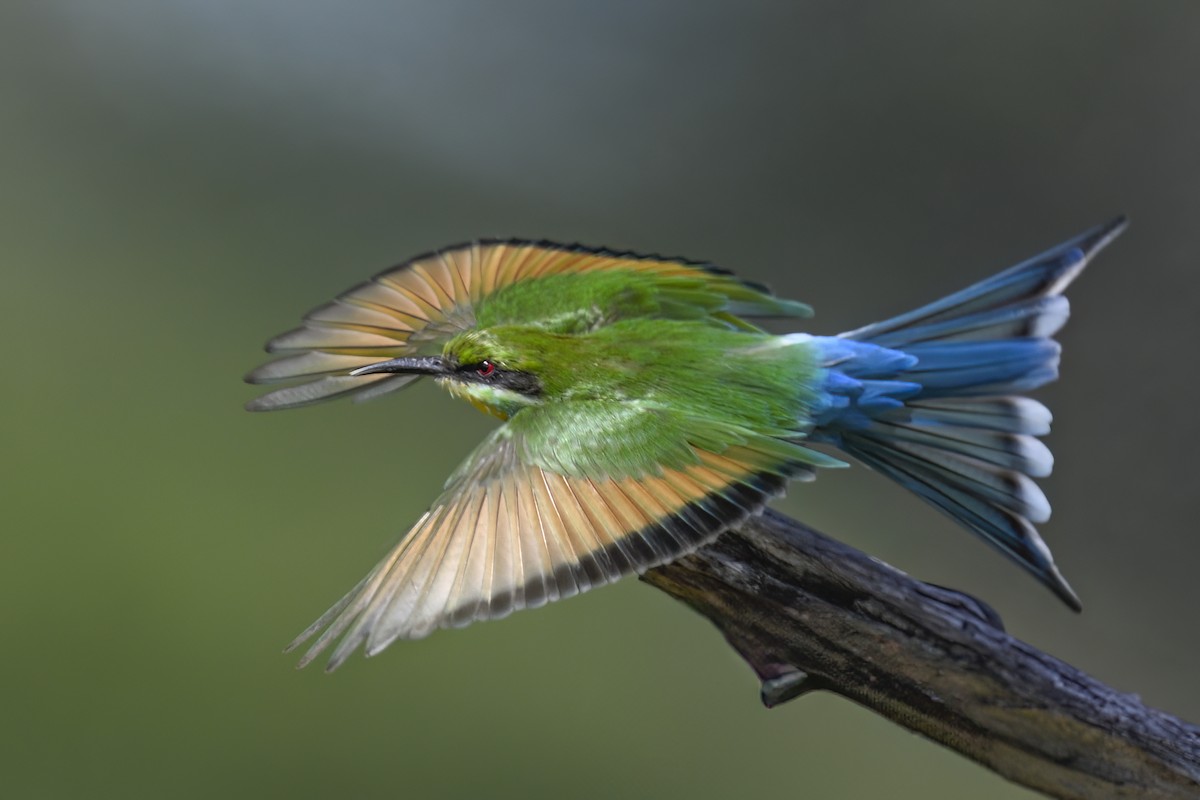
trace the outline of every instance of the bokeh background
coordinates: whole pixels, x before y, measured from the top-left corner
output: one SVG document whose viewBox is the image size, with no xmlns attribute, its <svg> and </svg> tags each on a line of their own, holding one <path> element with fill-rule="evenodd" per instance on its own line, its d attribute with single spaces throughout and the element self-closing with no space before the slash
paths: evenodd
<svg viewBox="0 0 1200 800">
<path fill-rule="evenodd" d="M 7 797 L 925 797 L 1022 798 L 1029 793 L 836 697 L 814 695 L 769 712 L 759 707 L 755 679 L 701 618 L 635 580 L 542 610 L 404 645 L 335 673 L 295 672 L 279 648 L 357 580 L 434 495 L 443 478 L 492 423 L 425 386 L 363 406 L 336 404 L 273 415 L 245 414 L 242 374 L 261 360 L 260 344 L 339 291 L 410 254 L 480 235 L 543 237 L 708 258 L 817 306 L 814 331 L 832 333 L 915 306 L 1125 211 L 1135 224 L 1074 289 L 1062 381 L 1040 394 L 1056 411 L 1057 472 L 1046 484 L 1057 511 L 1044 533 L 1087 608 L 1076 617 L 1012 565 L 882 479 L 857 469 L 797 487 L 779 507 L 922 578 L 973 592 L 997 607 L 1014 633 L 1173 714 L 1200 719 L 1196 606 L 1197 299 L 1200 286 L 1200 5 L 1190 2 L 798 3 L 310 2 L 13 0 L 0 5 L 0 259 L 5 357 L 0 444 L 4 511 L 0 544 L 0 772 Z"/>
</svg>

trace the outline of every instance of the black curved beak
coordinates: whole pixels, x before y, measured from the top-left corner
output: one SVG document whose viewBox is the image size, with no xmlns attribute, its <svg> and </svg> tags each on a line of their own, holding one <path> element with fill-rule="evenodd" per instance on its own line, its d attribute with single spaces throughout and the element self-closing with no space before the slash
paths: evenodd
<svg viewBox="0 0 1200 800">
<path fill-rule="evenodd" d="M 407 356 L 368 365 L 351 371 L 348 375 L 355 376 L 382 373 L 398 373 L 439 375 L 447 372 L 444 360 L 441 356 Z"/>
</svg>

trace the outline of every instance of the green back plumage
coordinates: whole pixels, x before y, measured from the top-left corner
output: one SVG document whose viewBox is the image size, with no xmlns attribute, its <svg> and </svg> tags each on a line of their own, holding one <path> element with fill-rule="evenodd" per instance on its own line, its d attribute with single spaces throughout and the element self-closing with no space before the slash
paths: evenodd
<svg viewBox="0 0 1200 800">
<path fill-rule="evenodd" d="M 482 327 L 506 324 L 516 324 L 564 333 L 581 333 L 624 319 L 656 319 L 699 320 L 715 327 L 754 331 L 759 329 L 738 316 L 806 316 L 811 313 L 807 306 L 773 297 L 758 288 L 732 281 L 722 273 L 700 271 L 694 274 L 676 275 L 626 269 L 557 274 L 511 284 L 480 300 L 475 311 L 476 325 Z"/>
<path fill-rule="evenodd" d="M 767 439 L 798 440 L 821 372 L 812 349 L 801 343 L 783 345 L 769 334 L 738 332 L 693 321 L 628 319 L 581 333 L 557 333 L 534 327 L 509 325 L 465 333 L 448 343 L 445 353 L 457 363 L 495 362 L 500 368 L 536 375 L 542 384 L 537 404 L 505 410 L 526 438 L 530 461 L 570 474 L 630 476 L 694 461 L 690 446 L 721 452 L 731 444 L 755 439 L 763 448 Z M 818 463 L 817 453 L 792 445 L 771 448 L 780 459 Z M 491 398 L 485 385 L 477 399 L 484 404 Z"/>
</svg>

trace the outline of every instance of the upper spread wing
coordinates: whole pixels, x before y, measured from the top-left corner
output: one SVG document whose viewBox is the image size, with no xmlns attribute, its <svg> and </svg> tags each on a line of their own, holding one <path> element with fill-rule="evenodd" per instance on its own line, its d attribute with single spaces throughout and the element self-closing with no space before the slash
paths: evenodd
<svg viewBox="0 0 1200 800">
<path fill-rule="evenodd" d="M 631 316 L 710 319 L 716 323 L 745 327 L 739 317 L 800 316 L 810 313 L 806 305 L 773 297 L 765 287 L 742 281 L 710 264 L 549 242 L 479 241 L 426 254 L 380 274 L 307 314 L 302 326 L 270 340 L 266 350 L 285 355 L 250 372 L 245 379 L 252 383 L 299 382 L 264 394 L 247 405 L 252 411 L 294 407 L 349 394 L 361 400 L 403 387 L 418 378 L 414 375 L 379 374 L 352 377 L 348 373 L 358 367 L 406 355 L 437 353 L 450 337 L 479 323 L 492 325 L 510 322 L 576 330 Z"/>
<path fill-rule="evenodd" d="M 324 629 L 301 661 L 302 667 L 342 635 L 329 663 L 332 670 L 361 645 L 372 655 L 398 638 L 419 639 L 439 627 L 461 626 L 573 595 L 666 562 L 705 543 L 726 527 L 755 512 L 789 480 L 820 466 L 841 463 L 796 444 L 638 404 L 596 401 L 524 410 L 487 439 L 450 479 L 444 492 L 404 538 L 369 575 L 293 643 L 293 648 Z"/>
</svg>

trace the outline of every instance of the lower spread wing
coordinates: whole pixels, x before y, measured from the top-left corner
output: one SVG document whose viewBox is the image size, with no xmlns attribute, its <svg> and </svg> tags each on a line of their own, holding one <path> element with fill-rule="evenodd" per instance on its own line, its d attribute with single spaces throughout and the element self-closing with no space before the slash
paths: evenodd
<svg viewBox="0 0 1200 800">
<path fill-rule="evenodd" d="M 640 405 L 596 402 L 594 408 L 534 408 L 522 412 L 488 438 L 458 470 L 434 505 L 370 574 L 289 646 L 289 650 L 322 631 L 300 662 L 303 667 L 342 635 L 327 668 L 334 669 L 362 644 L 370 656 L 397 639 L 418 639 L 441 627 L 458 627 L 570 596 L 667 562 L 692 550 L 763 506 L 767 499 L 782 492 L 787 479 L 809 474 L 813 466 L 841 464 L 801 445 Z M 581 413 L 599 423 L 589 441 L 578 425 Z"/>
</svg>

